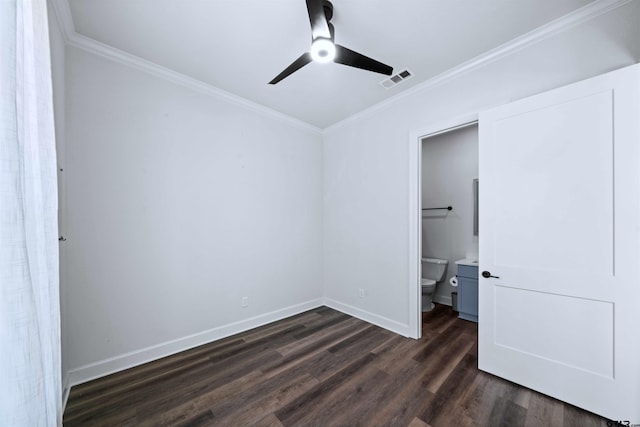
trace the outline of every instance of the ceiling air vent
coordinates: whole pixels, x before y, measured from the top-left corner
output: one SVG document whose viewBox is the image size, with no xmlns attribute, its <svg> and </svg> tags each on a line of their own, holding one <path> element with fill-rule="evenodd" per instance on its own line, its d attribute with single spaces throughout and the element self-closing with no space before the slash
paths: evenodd
<svg viewBox="0 0 640 427">
<path fill-rule="evenodd" d="M 413 77 L 413 73 L 408 70 L 409 69 L 404 69 L 404 70 L 380 82 L 381 85 L 387 89 L 389 89 L 395 86 L 412 77 Z"/>
</svg>

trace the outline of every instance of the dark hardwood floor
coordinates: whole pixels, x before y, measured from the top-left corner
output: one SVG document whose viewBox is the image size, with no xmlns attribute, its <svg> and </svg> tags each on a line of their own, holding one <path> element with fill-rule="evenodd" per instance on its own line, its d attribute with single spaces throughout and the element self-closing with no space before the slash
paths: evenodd
<svg viewBox="0 0 640 427">
<path fill-rule="evenodd" d="M 417 341 L 403 337 L 331 309 L 324 307 L 84 384 L 72 388 L 64 416 L 65 426 L 385 426 L 437 427 L 448 426 L 607 426 L 606 419 L 477 370 L 477 324 L 461 320 L 448 306 L 437 306 L 432 312 L 423 314 L 423 338 Z"/>
</svg>

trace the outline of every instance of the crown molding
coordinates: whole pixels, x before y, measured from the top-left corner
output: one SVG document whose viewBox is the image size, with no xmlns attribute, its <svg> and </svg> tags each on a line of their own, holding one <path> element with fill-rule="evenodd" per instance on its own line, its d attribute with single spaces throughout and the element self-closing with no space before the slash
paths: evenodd
<svg viewBox="0 0 640 427">
<path fill-rule="evenodd" d="M 307 132 L 322 134 L 322 129 L 288 115 L 220 89 L 212 85 L 144 59 L 77 33 L 74 26 L 68 0 L 51 0 L 54 8 L 56 17 L 63 32 L 63 36 L 67 45 L 74 47 L 136 69 L 208 96 L 234 104 L 245 109 Z"/>
<path fill-rule="evenodd" d="M 279 121 L 305 131 L 321 134 L 323 130 L 319 128 L 285 114 L 238 96 L 196 79 L 113 47 L 77 33 L 73 33 L 67 44 L 113 61 L 136 69 L 198 92 L 202 94 L 226 101 L 256 113 Z"/>
<path fill-rule="evenodd" d="M 570 29 L 629 3 L 634 0 L 597 0 L 557 19 L 541 26 L 527 33 L 471 59 L 402 92 L 325 128 L 324 133 L 335 131 L 349 124 L 372 115 L 379 111 L 391 106 L 399 101 L 422 91 L 426 91 L 442 85 L 456 79 L 469 72 L 504 58 L 555 35 Z"/>
<path fill-rule="evenodd" d="M 51 0 L 56 17 L 63 32 L 65 42 L 69 45 L 134 68 L 206 95 L 221 99 L 255 112 L 303 130 L 321 134 L 334 131 L 360 119 L 367 117 L 421 91 L 426 91 L 449 82 L 467 73 L 518 52 L 545 39 L 581 24 L 629 3 L 634 0 L 597 0 L 585 6 L 467 61 L 440 74 L 323 129 L 218 88 L 209 84 L 89 38 L 76 32 L 68 0 Z"/>
</svg>

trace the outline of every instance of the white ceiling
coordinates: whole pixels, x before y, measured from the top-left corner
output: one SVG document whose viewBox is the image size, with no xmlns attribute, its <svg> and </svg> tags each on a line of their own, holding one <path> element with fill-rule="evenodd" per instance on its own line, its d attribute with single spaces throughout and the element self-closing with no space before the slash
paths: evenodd
<svg viewBox="0 0 640 427">
<path fill-rule="evenodd" d="M 388 90 L 379 84 L 386 76 L 336 64 L 309 64 L 276 85 L 267 85 L 269 81 L 309 48 L 311 36 L 305 0 L 68 0 L 74 27 L 77 33 L 293 117 L 320 128 L 324 128 L 491 50 L 588 4 L 594 0 L 333 0 L 336 42 L 394 67 L 394 73 L 408 67 L 416 76 Z"/>
</svg>

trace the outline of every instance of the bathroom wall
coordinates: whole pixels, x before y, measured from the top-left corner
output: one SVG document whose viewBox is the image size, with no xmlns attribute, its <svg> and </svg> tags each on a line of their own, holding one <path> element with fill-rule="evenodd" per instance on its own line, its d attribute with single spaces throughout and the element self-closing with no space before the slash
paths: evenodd
<svg viewBox="0 0 640 427">
<path fill-rule="evenodd" d="M 449 278 L 456 275 L 455 261 L 467 257 L 476 259 L 478 252 L 478 237 L 473 235 L 473 179 L 478 178 L 478 126 L 476 125 L 424 139 L 422 143 L 422 208 L 452 206 L 454 210 L 423 211 L 422 230 L 422 257 L 446 258 L 449 262 L 446 281 L 437 285 L 434 301 L 451 305 L 451 292 L 455 289 L 448 282 Z"/>
</svg>

